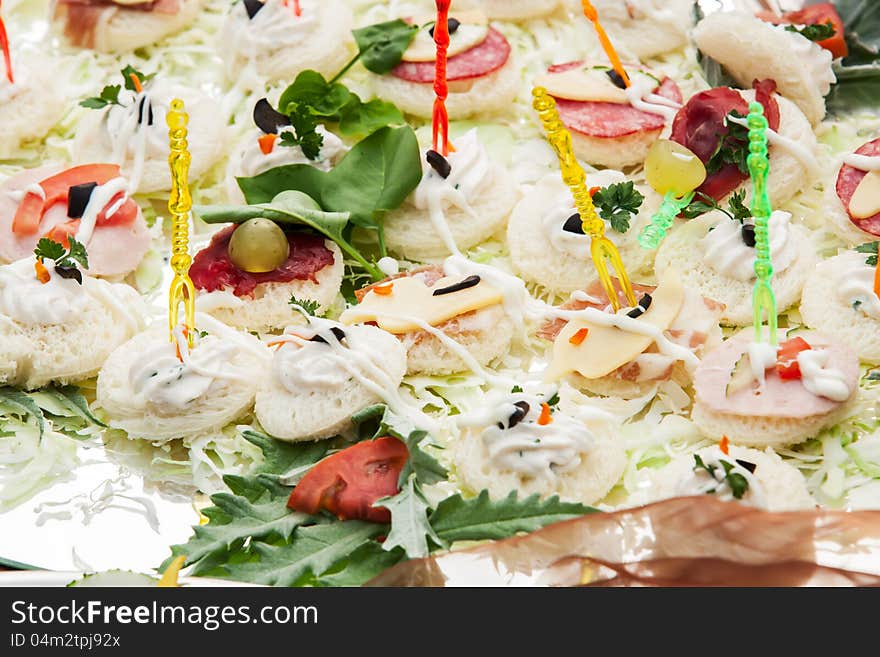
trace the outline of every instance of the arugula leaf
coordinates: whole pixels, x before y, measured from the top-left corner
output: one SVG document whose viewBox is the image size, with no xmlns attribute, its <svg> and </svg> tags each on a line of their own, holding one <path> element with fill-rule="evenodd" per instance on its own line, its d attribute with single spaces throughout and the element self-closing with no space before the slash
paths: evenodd
<svg viewBox="0 0 880 657">
<path fill-rule="evenodd" d="M 283 475 L 291 470 L 316 463 L 326 455 L 330 448 L 329 444 L 325 441 L 291 443 L 278 440 L 264 434 L 251 430 L 247 430 L 242 433 L 243 438 L 260 448 L 263 453 L 264 460 L 257 470 L 258 473 L 269 475 Z"/>
<path fill-rule="evenodd" d="M 366 69 L 374 73 L 382 75 L 389 72 L 400 63 L 403 55 L 415 37 L 419 26 L 409 24 L 399 18 L 395 20 L 376 24 L 353 30 L 353 35 L 360 51 L 354 61 L 360 60 Z M 351 62 L 337 78 L 349 68 L 354 63 Z"/>
<path fill-rule="evenodd" d="M 350 558 L 355 551 L 387 531 L 387 525 L 352 520 L 297 528 L 291 541 L 277 546 L 259 542 L 253 543 L 251 547 L 254 554 L 259 556 L 259 560 L 242 563 L 227 563 L 224 567 L 224 576 L 234 579 L 275 586 L 292 586 L 305 577 L 312 575 L 319 577 L 339 562 Z"/>
<path fill-rule="evenodd" d="M 502 500 L 491 500 L 487 491 L 483 490 L 476 498 L 464 499 L 459 493 L 441 501 L 428 519 L 439 538 L 449 543 L 464 540 L 502 539 L 523 532 L 530 532 L 553 523 L 596 512 L 594 508 L 575 503 L 560 501 L 557 495 L 542 501 L 537 494 L 520 501 L 515 490 Z"/>
<path fill-rule="evenodd" d="M 429 505 L 416 481 L 416 475 L 411 472 L 398 494 L 378 500 L 374 503 L 373 507 L 386 507 L 391 513 L 391 529 L 382 546 L 385 550 L 391 550 L 401 547 L 409 558 L 419 558 L 429 555 L 428 537 L 439 547 L 446 547 L 445 543 L 437 536 L 428 519 Z"/>
<path fill-rule="evenodd" d="M 856 246 L 855 251 L 860 253 L 871 254 L 865 261 L 867 266 L 877 266 L 878 262 L 878 245 L 880 242 L 875 241 Z"/>
<path fill-rule="evenodd" d="M 826 104 L 830 113 L 838 115 L 851 112 L 855 109 L 864 108 L 874 108 L 880 100 L 880 60 L 859 65 L 846 65 L 835 62 L 833 68 L 838 80 L 826 98 Z"/>
<path fill-rule="evenodd" d="M 725 119 L 725 125 L 727 129 L 727 133 L 721 137 L 717 149 L 706 164 L 706 169 L 709 174 L 715 174 L 726 165 L 730 164 L 735 165 L 744 175 L 749 173 L 747 159 L 749 154 L 748 145 L 748 127 L 730 121 L 730 117 L 739 118 L 746 118 L 734 109 Z"/>
<path fill-rule="evenodd" d="M 880 4 L 866 0 L 835 0 L 834 4 L 844 24 L 844 32 L 849 50 L 849 56 L 843 62 L 848 63 L 863 63 L 873 61 L 880 55 Z"/>
<path fill-rule="evenodd" d="M 624 233 L 630 228 L 630 216 L 637 214 L 645 197 L 636 189 L 632 180 L 621 183 L 615 183 L 598 190 L 593 197 L 593 201 L 597 208 L 601 217 L 610 222 L 612 229 L 620 233 Z"/>
<path fill-rule="evenodd" d="M 349 558 L 318 578 L 317 584 L 324 586 L 347 587 L 360 586 L 382 573 L 383 571 L 404 559 L 404 552 L 398 548 L 391 551 L 384 550 L 376 541 L 370 541 L 362 545 L 353 552 Z"/>
<path fill-rule="evenodd" d="M 736 88 L 739 86 L 732 76 L 722 67 L 720 63 L 698 50 L 697 53 L 697 60 L 702 70 L 703 76 L 710 87 L 729 87 Z"/>
<path fill-rule="evenodd" d="M 43 389 L 43 392 L 54 396 L 58 399 L 77 416 L 86 421 L 101 427 L 106 427 L 108 426 L 92 414 L 87 401 L 76 386 L 69 385 L 61 387 Z"/>
<path fill-rule="evenodd" d="M 288 302 L 295 310 L 299 311 L 301 310 L 306 316 L 313 317 L 317 317 L 320 304 L 316 301 L 307 299 L 301 300 L 294 295 L 292 295 Z"/>
<path fill-rule="evenodd" d="M 827 23 L 821 24 L 821 23 L 806 25 L 802 28 L 799 28 L 795 25 L 787 25 L 784 30 L 800 34 L 809 40 L 814 42 L 829 39 L 835 35 L 836 31 L 832 22 L 828 21 Z"/>
<path fill-rule="evenodd" d="M 45 434 L 46 428 L 46 420 L 43 412 L 35 401 L 25 393 L 17 389 L 8 386 L 4 386 L 0 388 L 0 403 L 10 408 L 10 413 L 20 416 L 23 420 L 30 416 L 36 420 L 39 431 L 39 436 L 41 440 Z"/>
<path fill-rule="evenodd" d="M 119 93 L 121 89 L 121 85 L 107 85 L 101 91 L 99 96 L 86 98 L 79 103 L 80 106 L 90 109 L 100 109 L 110 105 L 122 105 L 119 101 Z"/>
</svg>

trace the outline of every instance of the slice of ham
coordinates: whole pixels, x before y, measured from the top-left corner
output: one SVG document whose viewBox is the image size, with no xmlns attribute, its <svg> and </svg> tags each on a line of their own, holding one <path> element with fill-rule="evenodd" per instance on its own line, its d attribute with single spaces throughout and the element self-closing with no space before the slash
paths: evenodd
<svg viewBox="0 0 880 657">
<path fill-rule="evenodd" d="M 695 94 L 677 114 L 673 123 L 671 139 L 685 146 L 697 155 L 706 164 L 716 152 L 721 141 L 729 133 L 724 118 L 734 110 L 744 116 L 748 114 L 748 104 L 738 91 L 725 87 L 721 87 Z M 748 178 L 748 174 L 744 174 L 734 164 L 727 164 L 715 173 L 709 175 L 698 191 L 719 201 L 732 192 Z M 757 101 L 764 106 L 769 127 L 777 131 L 780 121 L 779 107 L 775 97 L 776 83 L 772 80 L 753 81 Z"/>
<path fill-rule="evenodd" d="M 840 403 L 813 394 L 804 387 L 800 379 L 780 379 L 774 368 L 766 370 L 764 388 L 748 387 L 727 396 L 726 390 L 732 371 L 754 337 L 754 331 L 747 329 L 728 340 L 703 358 L 694 375 L 694 385 L 697 401 L 713 412 L 746 417 L 788 418 L 795 419 L 825 415 L 839 407 Z M 858 358 L 846 347 L 835 343 L 818 333 L 800 334 L 815 349 L 827 349 L 829 353 L 827 367 L 842 371 L 850 389 L 855 390 L 858 384 L 859 370 Z M 780 342 L 785 339 L 780 331 Z"/>
<path fill-rule="evenodd" d="M 604 102 L 578 101 L 556 98 L 556 104 L 561 120 L 571 130 L 591 137 L 606 138 L 619 138 L 640 132 L 660 132 L 667 123 L 662 115 L 641 111 L 627 104 Z M 666 76 L 653 92 L 678 103 L 682 103 L 682 96 L 678 85 L 670 78 Z M 582 60 L 548 67 L 548 73 L 560 73 L 583 65 Z"/>
<path fill-rule="evenodd" d="M 509 60 L 511 48 L 505 37 L 493 28 L 489 28 L 487 38 L 480 44 L 448 59 L 446 80 L 450 82 L 471 79 L 486 76 L 502 67 Z M 422 83 L 433 83 L 435 74 L 435 62 L 402 62 L 392 69 L 391 74 L 397 77 L 411 82 Z"/>
<path fill-rule="evenodd" d="M 182 7 L 183 0 L 156 0 L 135 4 L 121 4 L 108 0 L 56 0 L 54 19 L 63 21 L 64 27 L 64 34 L 71 44 L 78 47 L 91 48 L 95 45 L 95 30 L 102 20 L 109 20 L 115 11 L 132 11 L 149 12 L 168 15 L 176 15 Z"/>
<path fill-rule="evenodd" d="M 20 191 L 29 185 L 40 181 L 59 172 L 61 167 L 48 166 L 25 171 L 0 184 L 0 261 L 10 262 L 31 256 L 39 239 L 57 227 L 60 232 L 70 223 L 66 205 L 62 203 L 55 204 L 43 214 L 38 230 L 34 234 L 16 235 L 12 233 L 12 224 L 19 202 L 10 196 L 10 192 Z M 139 209 L 135 220 L 127 225 L 98 225 L 87 247 L 89 259 L 89 275 L 117 277 L 135 270 L 151 246 L 151 238 Z"/>
<path fill-rule="evenodd" d="M 868 172 L 844 164 L 841 168 L 837 178 L 836 191 L 853 224 L 862 230 L 876 236 L 880 237 L 880 213 L 867 218 L 856 219 L 849 215 L 849 206 L 856 189 Z M 880 137 L 864 145 L 854 153 L 867 156 L 880 156 Z"/>
</svg>

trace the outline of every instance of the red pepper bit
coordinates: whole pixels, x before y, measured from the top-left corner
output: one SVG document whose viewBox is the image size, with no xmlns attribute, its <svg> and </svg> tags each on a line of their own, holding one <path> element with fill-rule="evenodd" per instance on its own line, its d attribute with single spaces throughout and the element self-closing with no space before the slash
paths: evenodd
<svg viewBox="0 0 880 657">
<path fill-rule="evenodd" d="M 724 454 L 729 456 L 729 439 L 725 434 L 719 442 L 719 448 Z"/>
<path fill-rule="evenodd" d="M 549 405 L 546 402 L 541 404 L 541 412 L 539 417 L 536 423 L 543 426 L 550 424 L 553 420 L 551 410 Z"/>
<path fill-rule="evenodd" d="M 380 285 L 373 288 L 373 290 L 377 295 L 384 296 L 388 296 L 392 294 L 393 290 L 393 283 L 389 283 L 384 285 Z"/>
<path fill-rule="evenodd" d="M 43 284 L 47 284 L 51 277 L 47 269 L 41 260 L 37 259 L 34 265 L 37 279 Z"/>
<path fill-rule="evenodd" d="M 14 79 L 11 60 L 8 37 L 2 17 L 0 15 L 0 48 L 2 48 L 6 72 L 6 76 L 11 85 L 14 83 Z M 0 9 L 2 9 L 2 0 L 0 0 Z"/>
<path fill-rule="evenodd" d="M 579 345 L 583 343 L 589 333 L 589 328 L 581 328 L 569 338 L 569 342 L 574 345 Z"/>
<path fill-rule="evenodd" d="M 589 189 L 589 193 L 591 197 L 595 196 L 596 193 L 601 190 L 601 186 L 594 186 Z"/>
<path fill-rule="evenodd" d="M 277 135 L 273 133 L 268 133 L 258 137 L 258 142 L 261 152 L 265 155 L 271 154 L 274 149 L 274 145 L 277 138 Z"/>
<path fill-rule="evenodd" d="M 435 69 L 435 77 L 433 86 L 436 96 L 433 107 L 432 116 L 432 146 L 434 150 L 440 153 L 445 157 L 449 154 L 448 134 L 448 115 L 445 103 L 448 93 L 448 86 L 446 76 L 447 52 L 450 41 L 450 37 L 448 29 L 448 12 L 452 0 L 436 0 L 437 12 L 437 17 L 434 29 L 434 39 L 437 51 Z M 442 146 L 440 143 L 439 136 L 442 131 Z"/>
</svg>

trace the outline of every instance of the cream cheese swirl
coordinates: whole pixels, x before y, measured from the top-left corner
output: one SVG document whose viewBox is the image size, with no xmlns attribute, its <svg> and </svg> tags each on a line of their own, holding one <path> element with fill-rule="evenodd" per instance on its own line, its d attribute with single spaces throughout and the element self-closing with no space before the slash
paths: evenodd
<svg viewBox="0 0 880 657">
<path fill-rule="evenodd" d="M 459 138 L 455 140 L 455 151 L 450 153 L 446 158 L 452 169 L 447 179 L 441 176 L 422 158 L 423 176 L 413 194 L 413 205 L 421 210 L 454 206 L 474 215 L 470 203 L 477 198 L 492 178 L 492 164 L 488 154 L 479 140 L 476 129 L 472 129 Z M 474 216 L 475 221 L 480 218 Z"/>
<path fill-rule="evenodd" d="M 756 277 L 754 270 L 755 249 L 746 245 L 742 237 L 742 224 L 726 217 L 717 222 L 709 232 L 701 241 L 700 247 L 703 252 L 703 262 L 721 275 L 741 281 L 753 281 Z M 792 266 L 798 255 L 798 248 L 791 234 L 791 213 L 777 210 L 773 212 L 769 220 L 770 248 L 775 272 L 782 273 Z"/>
<path fill-rule="evenodd" d="M 313 160 L 308 159 L 303 153 L 301 147 L 297 146 L 288 147 L 276 142 L 271 152 L 267 154 L 263 153 L 257 140 L 263 132 L 257 130 L 247 139 L 246 144 L 241 152 L 241 160 L 239 168 L 239 175 L 246 177 L 252 177 L 276 167 L 295 164 L 306 164 L 324 171 L 329 171 L 348 150 L 342 140 L 322 126 L 318 126 L 315 131 L 323 137 L 323 143 L 317 158 Z M 292 132 L 292 128 L 288 127 L 279 130 L 279 137 L 285 132 Z"/>
<path fill-rule="evenodd" d="M 49 282 L 43 283 L 36 278 L 34 267 L 35 258 L 27 258 L 4 266 L 0 266 L 0 314 L 26 325 L 60 325 L 73 319 L 81 312 L 86 301 L 83 286 L 73 279 L 65 279 L 56 273 L 54 263 L 48 259 L 44 264 L 49 274 Z"/>
<path fill-rule="evenodd" d="M 839 299 L 856 311 L 875 319 L 880 319 L 880 300 L 874 290 L 875 267 L 867 265 L 865 261 L 866 255 L 849 251 L 836 257 L 838 267 L 835 267 L 835 287 Z"/>
</svg>

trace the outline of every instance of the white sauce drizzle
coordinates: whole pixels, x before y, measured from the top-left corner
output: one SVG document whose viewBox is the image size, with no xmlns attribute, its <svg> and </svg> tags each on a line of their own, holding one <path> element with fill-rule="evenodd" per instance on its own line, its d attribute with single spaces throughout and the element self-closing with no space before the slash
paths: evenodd
<svg viewBox="0 0 880 657">
<path fill-rule="evenodd" d="M 257 140 L 263 132 L 256 130 L 248 138 L 241 154 L 240 175 L 246 177 L 252 177 L 276 167 L 295 164 L 307 164 L 324 171 L 329 171 L 336 163 L 349 149 L 338 137 L 319 125 L 315 131 L 323 137 L 323 143 L 316 160 L 311 160 L 306 157 L 300 146 L 285 146 L 280 143 L 280 136 L 285 132 L 293 133 L 293 128 L 289 127 L 282 128 L 278 133 L 279 137 L 270 153 L 264 155 Z"/>
<path fill-rule="evenodd" d="M 399 262 L 390 256 L 386 256 L 379 259 L 377 263 L 378 268 L 387 276 L 393 276 L 399 274 Z"/>
<path fill-rule="evenodd" d="M 799 352 L 797 360 L 802 376 L 802 383 L 805 389 L 814 395 L 824 397 L 836 402 L 845 402 L 850 396 L 851 392 L 844 375 L 840 370 L 826 367 L 830 356 L 829 351 L 824 349 L 810 349 Z"/>
<path fill-rule="evenodd" d="M 712 494 L 724 501 L 731 501 L 735 499 L 733 493 L 724 476 L 724 467 L 720 464 L 722 460 L 733 466 L 731 473 L 735 473 L 744 477 L 748 483 L 748 488 L 741 499 L 760 507 L 766 506 L 766 493 L 756 474 L 739 464 L 734 456 L 725 454 L 715 445 L 699 452 L 701 459 L 706 466 L 715 468 L 715 478 L 702 468 L 694 468 L 690 476 L 681 480 L 677 488 L 677 493 L 683 496 L 693 495 Z M 688 457 L 693 461 L 693 456 Z"/>
<path fill-rule="evenodd" d="M 117 177 L 102 185 L 98 185 L 92 192 L 88 203 L 80 220 L 80 224 L 76 234 L 76 240 L 87 246 L 90 242 L 94 232 L 98 216 L 105 207 L 119 194 L 124 194 L 129 191 L 129 183 L 123 177 Z M 122 204 L 115 202 L 112 208 L 108 208 L 107 217 L 111 216 Z M 126 198 L 123 196 L 123 203 Z"/>
<path fill-rule="evenodd" d="M 777 348 L 768 342 L 756 342 L 752 341 L 747 347 L 753 378 L 763 387 L 765 380 L 765 370 L 776 365 L 777 359 Z"/>
<path fill-rule="evenodd" d="M 880 319 L 880 300 L 874 290 L 875 267 L 870 266 L 865 263 L 865 254 L 847 252 L 837 257 L 841 267 L 835 272 L 836 290 L 838 297 L 857 312 L 862 312 L 865 316 Z"/>
<path fill-rule="evenodd" d="M 747 246 L 742 238 L 741 223 L 725 217 L 719 220 L 701 241 L 701 247 L 703 251 L 703 262 L 721 275 L 741 281 L 753 281 L 756 277 L 754 270 L 755 248 Z M 797 246 L 791 236 L 790 220 L 792 215 L 788 212 L 776 210 L 772 212 L 769 222 L 770 246 L 775 272 L 780 273 L 786 271 L 796 260 L 798 253 Z"/>
<path fill-rule="evenodd" d="M 775 146 L 787 152 L 801 162 L 807 170 L 811 177 L 816 178 L 820 177 L 822 173 L 821 169 L 816 161 L 815 154 L 799 143 L 769 128 L 766 131 L 767 139 L 770 146 Z M 748 127 L 748 122 L 747 118 L 737 118 L 732 116 L 728 116 L 728 120 L 741 126 Z"/>
<path fill-rule="evenodd" d="M 853 153 L 843 157 L 843 163 L 859 170 L 868 172 L 873 171 L 880 171 L 880 156 L 869 156 Z"/>
<path fill-rule="evenodd" d="M 646 75 L 631 76 L 631 84 L 624 92 L 630 105 L 636 109 L 644 112 L 662 116 L 667 123 L 673 120 L 681 106 L 681 104 L 655 93 L 656 79 Z"/>
</svg>

